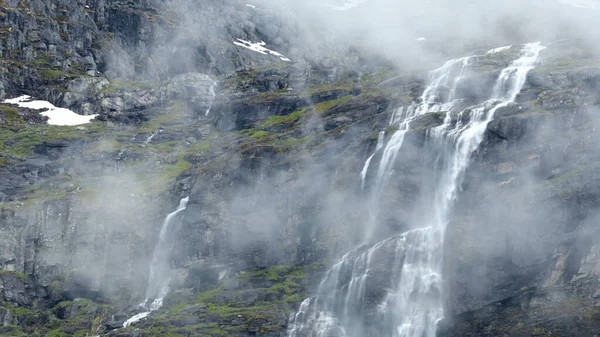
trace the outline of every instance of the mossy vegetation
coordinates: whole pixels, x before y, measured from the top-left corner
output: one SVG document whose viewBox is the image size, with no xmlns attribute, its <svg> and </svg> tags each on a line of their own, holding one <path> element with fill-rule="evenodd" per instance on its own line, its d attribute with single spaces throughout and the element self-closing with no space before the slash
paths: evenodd
<svg viewBox="0 0 600 337">
<path fill-rule="evenodd" d="M 236 133 L 241 135 L 248 140 L 241 143 L 241 147 L 245 149 L 257 146 L 269 146 L 280 152 L 288 151 L 294 149 L 298 149 L 305 145 L 310 138 L 315 135 L 309 135 L 298 137 L 296 131 L 300 125 L 305 116 L 326 111 L 353 98 L 351 94 L 339 98 L 319 103 L 312 107 L 306 107 L 300 108 L 287 115 L 276 115 L 265 118 L 257 127 L 249 129 L 242 130 Z"/>
<path fill-rule="evenodd" d="M 307 109 L 306 108 L 302 108 L 291 113 L 287 115 L 281 116 L 275 115 L 267 117 L 259 126 L 259 128 L 268 128 L 275 125 L 285 124 L 289 124 L 293 123 L 297 121 L 302 117 L 303 117 Z"/>
<path fill-rule="evenodd" d="M 354 79 L 348 78 L 342 80 L 337 82 L 331 83 L 326 83 L 311 85 L 307 88 L 307 93 L 311 95 L 333 91 L 352 91 L 354 84 Z"/>
<path fill-rule="evenodd" d="M 576 44 L 574 45 L 560 46 L 561 50 L 559 55 L 554 54 L 556 51 L 552 49 L 557 47 L 550 47 L 546 52 L 548 55 L 545 60 L 534 69 L 531 71 L 535 72 L 562 71 L 586 67 L 591 66 L 595 67 L 596 59 L 595 53 L 588 47 L 579 46 Z"/>
<path fill-rule="evenodd" d="M 43 67 L 38 70 L 39 75 L 43 78 L 48 80 L 52 80 L 64 77 L 71 77 L 86 76 L 86 74 L 74 71 L 64 71 L 59 69 Z"/>
<path fill-rule="evenodd" d="M 319 103 L 314 106 L 316 112 L 322 112 L 330 109 L 340 104 L 349 100 L 354 96 L 351 95 L 347 95 L 336 99 Z"/>
<path fill-rule="evenodd" d="M 21 55 L 13 51 L 5 56 L 4 58 L 0 58 L 0 64 L 6 65 L 8 69 L 14 67 L 34 69 L 42 80 L 49 82 L 53 82 L 60 83 L 66 78 L 81 76 L 88 76 L 84 71 L 83 65 L 75 63 L 70 66 L 70 68 L 61 68 L 58 64 L 56 55 L 50 55 L 49 53 L 37 50 L 34 58 L 24 63 Z M 68 33 L 61 29 L 58 33 L 64 41 L 69 39 Z M 16 74 L 8 71 L 7 76 L 19 76 Z M 0 36 L 3 36 L 3 31 L 0 27 Z M 25 39 L 29 39 L 29 35 L 26 35 Z M 37 19 L 41 19 L 39 16 Z"/>
<path fill-rule="evenodd" d="M 108 87 L 104 88 L 99 92 L 109 93 L 116 92 L 121 90 L 132 89 L 144 89 L 151 88 L 156 83 L 138 81 L 119 79 L 113 79 Z"/>
<path fill-rule="evenodd" d="M 263 138 L 269 135 L 270 134 L 266 131 L 262 130 L 257 130 L 249 133 L 248 136 L 250 138 Z"/>
<path fill-rule="evenodd" d="M 93 122 L 85 125 L 83 130 L 76 126 L 38 125 L 19 124 L 17 127 L 5 128 L 0 125 L 0 154 L 22 158 L 32 153 L 34 147 L 48 141 L 52 141 L 62 139 L 73 139 L 78 138 L 91 139 L 100 133 L 105 130 L 105 123 L 101 122 Z"/>
<path fill-rule="evenodd" d="M 394 126 L 388 126 L 385 130 L 386 136 L 390 136 L 394 134 L 397 130 L 398 132 L 398 127 Z"/>
<path fill-rule="evenodd" d="M 0 327 L 0 334 L 1 336 L 20 337 L 30 337 L 31 335 L 23 331 L 22 327 L 11 325 L 6 326 Z"/>
<path fill-rule="evenodd" d="M 34 311 L 30 309 L 21 307 L 16 308 L 8 307 L 3 308 L 12 312 L 11 314 L 19 317 L 20 326 L 16 326 L 8 328 L 4 327 L 0 329 L 0 335 L 5 336 L 43 336 L 62 337 L 67 336 L 82 337 L 94 335 L 100 323 L 106 320 L 110 311 L 108 305 L 100 305 L 86 299 L 80 299 L 73 301 L 67 301 L 61 302 L 47 311 L 38 310 Z M 46 320 L 47 315 L 54 317 L 52 320 Z M 32 322 L 39 322 L 43 325 L 33 324 L 29 324 Z"/>
<path fill-rule="evenodd" d="M 14 276 L 20 278 L 22 281 L 26 281 L 28 279 L 28 275 L 24 273 L 15 271 L 4 270 L 0 270 L 0 277 L 7 276 Z"/>
<path fill-rule="evenodd" d="M 64 336 L 69 336 L 82 337 L 92 335 L 97 327 L 99 322 L 106 320 L 109 312 L 110 311 L 108 305 L 101 305 L 87 299 L 78 299 L 74 301 L 64 301 L 57 304 L 52 310 L 57 316 L 65 316 L 60 312 L 68 312 L 67 318 L 51 321 L 43 327 L 49 330 L 45 335 Z"/>
<path fill-rule="evenodd" d="M 240 286 L 236 289 L 228 289 L 220 285 L 196 294 L 193 298 L 159 310 L 148 322 L 141 323 L 135 326 L 144 330 L 144 334 L 150 336 L 204 335 L 211 336 L 230 336 L 251 331 L 259 336 L 272 331 L 284 331 L 287 323 L 287 316 L 281 314 L 294 311 L 296 306 L 306 297 L 306 291 L 305 280 L 323 269 L 323 262 L 301 266 L 277 265 L 262 269 L 240 273 L 235 277 Z M 257 293 L 261 294 L 264 298 L 257 300 L 247 300 Z M 195 306 L 199 308 L 195 313 L 190 313 L 186 309 Z M 182 325 L 181 322 L 189 319 L 192 324 Z"/>
</svg>

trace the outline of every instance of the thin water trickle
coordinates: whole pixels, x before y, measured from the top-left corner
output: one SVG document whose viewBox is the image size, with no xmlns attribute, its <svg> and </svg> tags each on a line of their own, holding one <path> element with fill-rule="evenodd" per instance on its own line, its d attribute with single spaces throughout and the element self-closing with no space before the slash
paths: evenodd
<svg viewBox="0 0 600 337">
<path fill-rule="evenodd" d="M 364 190 L 366 175 L 368 171 L 369 166 L 372 159 L 376 153 L 378 151 L 383 147 L 385 138 L 385 131 L 381 131 L 378 136 L 378 138 L 375 150 L 372 155 L 368 157 L 361 172 L 361 188 Z"/>
<path fill-rule="evenodd" d="M 177 208 L 174 212 L 167 215 L 162 225 L 157 243 L 154 249 L 152 261 L 150 268 L 150 273 L 145 299 L 139 306 L 147 310 L 133 316 L 124 322 L 123 326 L 126 327 L 148 316 L 153 311 L 157 310 L 162 307 L 164 297 L 168 294 L 170 278 L 170 267 L 168 257 L 169 249 L 169 230 L 176 215 L 186 209 L 189 197 L 182 198 Z"/>
<path fill-rule="evenodd" d="M 155 132 L 151 134 L 144 142 L 145 145 L 149 144 L 155 136 L 156 134 L 156 132 Z"/>
<path fill-rule="evenodd" d="M 213 103 L 216 96 L 215 88 L 217 85 L 217 84 L 214 80 L 209 88 L 209 92 L 210 98 L 208 107 L 205 113 L 205 116 L 208 116 Z"/>
</svg>

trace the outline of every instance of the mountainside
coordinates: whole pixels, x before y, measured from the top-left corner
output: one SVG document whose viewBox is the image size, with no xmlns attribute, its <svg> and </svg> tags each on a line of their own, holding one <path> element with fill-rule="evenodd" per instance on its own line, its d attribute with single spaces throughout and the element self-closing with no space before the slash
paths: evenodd
<svg viewBox="0 0 600 337">
<path fill-rule="evenodd" d="M 4 1 L 0 1 L 0 336 L 271 336 L 310 337 L 415 336 L 596 336 L 599 330 L 600 229 L 598 225 L 600 141 L 597 131 L 600 109 L 600 59 L 594 27 L 595 2 L 509 2 L 476 10 L 459 1 L 392 4 L 375 0 L 322 2 L 209 0 L 95 1 Z M 51 113 L 11 99 L 26 95 L 95 119 L 59 126 Z M 537 17 L 523 21 L 533 7 Z"/>
</svg>

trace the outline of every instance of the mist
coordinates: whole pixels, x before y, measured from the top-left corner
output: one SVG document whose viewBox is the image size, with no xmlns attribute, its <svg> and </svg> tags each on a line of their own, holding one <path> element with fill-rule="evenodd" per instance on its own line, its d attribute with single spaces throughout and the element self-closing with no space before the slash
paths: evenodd
<svg viewBox="0 0 600 337">
<path fill-rule="evenodd" d="M 115 306 L 105 332 L 130 324 L 137 327 L 202 325 L 211 316 L 210 328 L 233 334 L 249 327 L 261 333 L 271 328 L 282 336 L 376 336 L 399 337 L 476 336 L 487 326 L 499 335 L 533 333 L 531 329 L 553 329 L 554 312 L 541 314 L 548 322 L 532 318 L 503 330 L 507 323 L 533 313 L 535 308 L 572 298 L 594 301 L 598 236 L 600 137 L 596 134 L 600 83 L 600 27 L 597 4 L 571 1 L 461 1 L 310 0 L 204 1 L 176 0 L 111 11 L 102 27 L 108 32 L 94 54 L 98 69 L 77 87 L 69 75 L 59 74 L 66 90 L 47 79 L 39 82 L 73 110 L 99 113 L 100 121 L 73 130 L 72 144 L 46 142 L 25 162 L 37 169 L 16 211 L 10 216 L 27 225 L 12 234 L 16 259 L 6 259 L 13 269 L 37 275 L 43 287 L 56 286 L 68 301 L 83 297 Z M 592 308 L 583 306 L 558 312 L 568 315 Z M 479 321 L 468 318 L 489 314 L 492 306 L 496 315 Z M 27 205 L 27 198 L 44 200 Z"/>
<path fill-rule="evenodd" d="M 395 65 L 399 74 L 418 72 L 425 74 L 451 58 L 475 54 L 481 55 L 491 48 L 540 41 L 546 45 L 560 40 L 581 39 L 588 49 L 597 40 L 598 24 L 592 12 L 562 4 L 543 1 L 473 2 L 467 1 L 378 1 L 374 0 L 342 12 L 317 1 L 263 1 L 250 8 L 237 4 L 235 15 L 219 15 L 219 4 L 210 2 L 204 7 L 186 2 L 167 3 L 167 11 L 179 19 L 175 36 L 168 39 L 160 27 L 152 34 L 160 40 L 139 50 L 148 62 L 132 74 L 133 62 L 123 50 L 115 49 L 108 60 L 106 68 L 122 77 L 158 79 L 192 71 L 219 75 L 240 62 L 233 59 L 217 62 L 213 56 L 217 49 L 233 50 L 232 41 L 222 41 L 230 22 L 239 16 L 254 23 L 239 27 L 233 34 L 245 39 L 263 39 L 274 49 L 291 58 L 294 65 L 305 61 L 319 63 L 338 57 L 346 57 L 349 47 L 360 47 L 364 52 L 382 57 Z M 320 240 L 333 259 L 362 244 L 371 244 L 420 226 L 425 220 L 435 187 L 429 183 L 434 172 L 424 173 L 435 158 L 419 159 L 423 139 L 409 135 L 395 164 L 394 177 L 390 183 L 396 190 L 387 186 L 381 200 L 374 203 L 372 193 L 360 191 L 358 176 L 369 151 L 364 151 L 365 141 L 352 140 L 352 130 L 327 145 L 316 155 L 303 155 L 304 148 L 297 150 L 301 159 L 295 165 L 274 161 L 275 154 L 257 152 L 251 160 L 235 157 L 229 161 L 236 168 L 232 185 L 216 185 L 202 181 L 217 179 L 210 175 L 199 178 L 192 184 L 190 206 L 183 214 L 182 232 L 192 230 L 195 235 L 177 239 L 188 243 L 172 249 L 179 268 L 192 257 L 208 257 L 226 249 L 240 255 L 249 250 L 258 252 L 252 263 L 258 267 L 301 260 L 309 261 L 318 253 L 314 243 Z M 470 219 L 469 223 L 491 239 L 477 242 L 484 258 L 509 257 L 517 266 L 543 260 L 549 255 L 539 237 L 534 244 L 522 238 L 532 236 L 543 228 L 546 222 L 559 223 L 560 219 L 535 220 L 539 214 L 554 214 L 558 206 L 537 199 L 528 202 L 538 205 L 535 211 L 513 209 L 495 200 L 483 206 L 493 219 Z M 533 173 L 526 170 L 505 184 L 522 183 L 524 187 L 510 195 L 511 202 L 517 204 L 535 194 Z M 460 206 L 453 214 L 468 214 L 475 201 L 458 196 Z M 388 109 L 382 110 L 378 128 L 382 129 L 393 110 L 401 106 L 401 102 L 392 102 Z M 474 181 L 497 188 L 498 182 L 470 174 L 464 184 L 469 187 Z M 214 200 L 206 200 L 207 191 L 216 192 L 223 208 L 218 212 L 211 210 Z M 361 72 L 360 66 L 352 61 L 340 67 L 345 71 Z M 211 146 L 215 152 L 230 151 L 230 147 L 214 142 Z M 240 56 L 261 64 L 261 59 L 242 51 Z M 325 123 L 320 116 L 313 116 L 312 125 Z M 500 216 L 508 212 L 513 219 L 509 221 Z M 490 231 L 481 229 L 480 223 L 487 223 Z M 180 192 L 173 200 L 184 197 L 187 193 Z M 554 130 L 552 126 L 543 126 L 539 130 Z M 200 116 L 199 120 L 206 122 L 212 119 Z M 310 135 L 312 130 L 305 130 L 301 135 Z M 374 160 L 381 160 L 381 154 L 375 154 Z M 195 246 L 196 239 L 206 246 Z M 481 294 L 489 289 L 485 287 L 478 290 Z M 262 246 L 266 243 L 270 245 L 266 252 Z M 135 186 L 135 179 L 126 179 Z M 286 20 L 286 30 L 280 28 Z M 563 143 L 555 139 L 559 148 Z M 309 106 L 314 104 L 306 97 Z"/>
</svg>

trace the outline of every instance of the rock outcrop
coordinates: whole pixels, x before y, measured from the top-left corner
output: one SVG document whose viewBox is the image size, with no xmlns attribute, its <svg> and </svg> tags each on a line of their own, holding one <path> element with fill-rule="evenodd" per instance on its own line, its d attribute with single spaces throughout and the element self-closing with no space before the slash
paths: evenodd
<svg viewBox="0 0 600 337">
<path fill-rule="evenodd" d="M 422 73 L 406 71 L 358 47 L 333 49 L 312 57 L 295 20 L 268 8 L 258 9 L 235 0 L 184 1 L 183 5 L 160 1 L 125 2 L 116 0 L 43 2 L 0 0 L 0 98 L 28 94 L 83 114 L 100 114 L 96 121 L 79 127 L 50 126 L 36 111 L 0 103 L 0 319 L 0 335 L 65 336 L 108 334 L 115 336 L 285 336 L 289 317 L 305 297 L 312 296 L 330 262 L 364 242 L 366 227 L 374 238 L 388 238 L 406 231 L 428 207 L 421 202 L 431 186 L 427 140 L 432 129 L 445 121 L 445 112 L 429 112 L 412 121 L 402 147 L 402 158 L 393 164 L 395 177 L 381 188 L 382 202 L 378 225 L 371 225 L 368 195 L 383 151 L 375 152 L 363 187 L 360 179 L 365 160 L 374 152 L 381 130 L 387 139 L 397 131 L 387 123 L 396 109 L 418 99 L 424 89 Z M 446 319 L 441 325 L 439 336 L 525 335 L 592 336 L 600 325 L 597 309 L 600 253 L 597 222 L 600 199 L 597 169 L 600 157 L 596 132 L 600 82 L 596 59 L 584 41 L 570 40 L 550 45 L 543 53 L 543 63 L 527 75 L 526 85 L 514 103 L 498 110 L 468 168 L 448 229 L 445 247 Z M 172 212 L 180 199 L 189 196 L 189 202 L 171 229 L 174 242 L 166 253 L 171 270 L 170 291 L 162 307 L 129 328 L 121 329 L 123 322 L 141 310 L 135 306 L 144 300 L 152 254 L 165 215 Z M 490 96 L 491 84 L 516 55 L 516 47 L 488 55 L 480 46 L 458 52 L 479 54 L 457 91 L 466 104 Z M 374 298 L 382 296 L 379 276 L 390 272 L 387 256 L 377 256 L 367 292 Z M 292 59 L 291 63 L 232 43 L 237 39 L 260 42 Z M 373 319 L 376 309 L 367 305 L 364 311 Z M 351 282 L 346 274 L 339 286 Z"/>
</svg>

